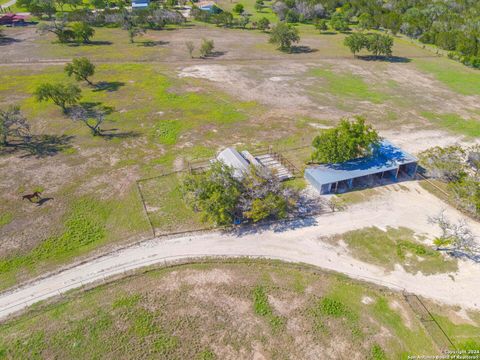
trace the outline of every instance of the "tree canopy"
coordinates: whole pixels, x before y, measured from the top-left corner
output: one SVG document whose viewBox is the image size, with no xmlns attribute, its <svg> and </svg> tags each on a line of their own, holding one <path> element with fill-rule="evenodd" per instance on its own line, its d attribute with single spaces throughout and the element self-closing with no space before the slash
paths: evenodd
<svg viewBox="0 0 480 360">
<path fill-rule="evenodd" d="M 88 78 L 94 75 L 95 71 L 95 65 L 90 62 L 88 58 L 82 57 L 80 58 L 74 58 L 71 63 L 66 64 L 65 68 L 65 72 L 66 72 L 68 76 L 74 76 L 77 81 L 82 81 L 80 80 L 86 81 L 90 85 L 94 85 Z"/>
<path fill-rule="evenodd" d="M 297 29 L 291 25 L 283 22 L 280 22 L 275 25 L 271 31 L 270 36 L 269 42 L 279 46 L 282 51 L 290 51 L 293 43 L 298 43 L 300 40 L 299 34 Z"/>
<path fill-rule="evenodd" d="M 296 191 L 285 186 L 270 172 L 252 166 L 241 179 L 235 178 L 233 169 L 220 162 L 214 162 L 208 170 L 199 174 L 193 174 L 186 176 L 182 183 L 182 192 L 187 203 L 195 210 L 201 212 L 204 220 L 220 225 L 232 224 L 235 219 L 257 222 L 266 219 L 284 219 L 288 214 L 289 210 L 296 207 L 298 195 Z"/>
<path fill-rule="evenodd" d="M 51 100 L 58 106 L 66 113 L 68 109 L 68 106 L 74 105 L 80 100 L 81 96 L 81 89 L 77 85 L 71 84 L 56 83 L 56 84 L 47 83 L 43 83 L 36 88 L 35 95 L 37 101 L 41 102 Z"/>
<path fill-rule="evenodd" d="M 380 139 L 378 134 L 372 126 L 366 124 L 364 118 L 358 116 L 352 122 L 347 119 L 342 119 L 337 127 L 331 129 L 323 130 L 319 135 L 314 138 L 313 143 L 314 151 L 312 155 L 312 161 L 323 163 L 334 163 L 343 162 L 357 158 L 371 155 L 375 148 L 379 143 Z"/>
</svg>

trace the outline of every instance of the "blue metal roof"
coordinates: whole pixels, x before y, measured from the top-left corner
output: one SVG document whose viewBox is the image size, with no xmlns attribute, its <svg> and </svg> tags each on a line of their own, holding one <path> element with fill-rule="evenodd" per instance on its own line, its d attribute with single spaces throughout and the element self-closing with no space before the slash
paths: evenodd
<svg viewBox="0 0 480 360">
<path fill-rule="evenodd" d="M 316 183 L 320 185 L 328 184 L 378 173 L 397 169 L 400 165 L 417 162 L 416 158 L 386 140 L 382 140 L 379 147 L 372 156 L 353 160 L 342 163 L 332 164 L 326 164 L 308 168 L 304 171 L 307 178 L 313 178 Z"/>
</svg>

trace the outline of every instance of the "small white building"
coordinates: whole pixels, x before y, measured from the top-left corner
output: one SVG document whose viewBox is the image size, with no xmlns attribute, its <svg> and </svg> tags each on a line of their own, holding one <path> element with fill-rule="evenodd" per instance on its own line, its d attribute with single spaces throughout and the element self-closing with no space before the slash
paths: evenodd
<svg viewBox="0 0 480 360">
<path fill-rule="evenodd" d="M 217 155 L 216 160 L 222 162 L 226 165 L 234 169 L 234 176 L 239 179 L 243 178 L 243 177 L 248 171 L 250 166 L 250 162 L 239 152 L 235 149 L 230 147 L 223 150 Z M 244 151 L 244 153 L 248 153 L 251 156 L 248 152 Z"/>
</svg>

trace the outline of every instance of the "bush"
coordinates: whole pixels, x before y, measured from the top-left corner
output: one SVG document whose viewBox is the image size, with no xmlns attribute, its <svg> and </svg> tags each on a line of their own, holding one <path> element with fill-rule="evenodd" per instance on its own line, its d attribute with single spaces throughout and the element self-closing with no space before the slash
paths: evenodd
<svg viewBox="0 0 480 360">
<path fill-rule="evenodd" d="M 214 47 L 214 41 L 212 40 L 203 39 L 200 49 L 200 53 L 203 58 L 205 58 L 211 55 L 213 51 Z"/>
</svg>

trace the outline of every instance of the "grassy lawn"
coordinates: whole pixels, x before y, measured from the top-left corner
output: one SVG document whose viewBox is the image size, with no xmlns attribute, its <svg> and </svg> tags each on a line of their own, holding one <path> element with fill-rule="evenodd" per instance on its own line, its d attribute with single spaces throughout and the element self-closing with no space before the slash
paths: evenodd
<svg viewBox="0 0 480 360">
<path fill-rule="evenodd" d="M 406 228 L 401 228 L 397 229 L 389 228 L 386 232 L 375 227 L 372 227 L 349 232 L 340 237 L 347 243 L 352 255 L 361 260 L 370 263 L 376 264 L 392 272 L 396 263 L 400 265 L 407 271 L 414 274 L 420 272 L 426 275 L 430 274 L 454 272 L 457 271 L 457 261 L 445 257 L 439 252 L 434 250 L 430 247 L 423 244 L 415 238 L 413 231 Z"/>
<path fill-rule="evenodd" d="M 99 287 L 84 293 L 70 293 L 68 298 L 56 303 L 36 306 L 33 312 L 0 326 L 0 356 L 8 358 L 25 358 L 34 359 L 47 357 L 84 359 L 120 356 L 124 358 L 207 359 L 233 357 L 250 357 L 259 350 L 267 358 L 301 357 L 318 357 L 332 351 L 338 356 L 347 357 L 355 354 L 363 358 L 406 359 L 409 354 L 435 354 L 439 351 L 408 305 L 399 294 L 382 291 L 340 276 L 309 272 L 275 262 L 239 260 L 227 263 L 193 264 L 158 270 Z M 474 321 L 467 325 L 455 325 L 449 315 L 452 310 L 446 306 L 440 321 L 449 332 L 456 332 L 461 343 L 471 340 L 479 328 L 478 314 L 470 314 Z M 454 336 L 455 345 L 460 344 Z"/>
<path fill-rule="evenodd" d="M 384 102 L 387 98 L 386 94 L 372 90 L 368 84 L 360 77 L 349 73 L 339 73 L 326 69 L 317 68 L 310 71 L 310 75 L 320 78 L 326 82 L 324 88 L 326 93 L 342 98 L 352 98 L 358 100 L 363 100 L 378 104 Z"/>
<path fill-rule="evenodd" d="M 463 119 L 460 115 L 456 114 L 439 114 L 428 112 L 424 112 L 421 114 L 430 121 L 451 132 L 468 136 L 473 137 L 480 137 L 480 120 L 472 119 Z"/>
<path fill-rule="evenodd" d="M 469 68 L 452 60 L 441 58 L 436 59 L 436 61 L 416 60 L 415 61 L 416 66 L 423 71 L 431 73 L 441 82 L 454 91 L 464 95 L 480 95 L 480 74 L 478 71 Z"/>
</svg>

